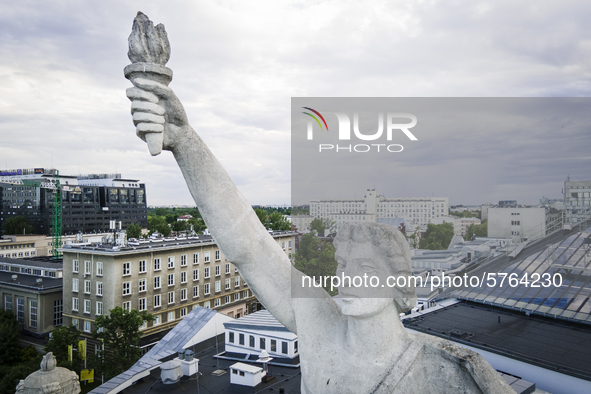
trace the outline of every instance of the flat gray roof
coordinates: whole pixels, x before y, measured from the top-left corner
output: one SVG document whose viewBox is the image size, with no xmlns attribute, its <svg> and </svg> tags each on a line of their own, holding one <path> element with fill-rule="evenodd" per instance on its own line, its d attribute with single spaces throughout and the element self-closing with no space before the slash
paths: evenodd
<svg viewBox="0 0 591 394">
<path fill-rule="evenodd" d="M 464 301 L 442 309 L 425 313 L 418 317 L 404 319 L 403 323 L 407 328 L 437 336 L 516 359 L 551 370 L 575 376 L 587 380 L 591 380 L 591 358 L 589 352 L 591 341 L 591 326 L 531 315 L 527 316 L 521 312 Z"/>
<path fill-rule="evenodd" d="M 27 288 L 41 291 L 44 290 L 63 287 L 63 278 L 58 278 L 44 277 L 33 275 L 3 271 L 0 271 L 0 281 L 3 285 L 21 287 L 27 287 Z M 17 275 L 17 279 L 13 280 L 11 275 Z M 37 283 L 37 279 L 42 279 L 42 283 Z"/>
<path fill-rule="evenodd" d="M 61 259 L 57 262 L 40 261 L 36 260 L 22 259 L 15 259 L 2 257 L 0 260 L 0 264 L 7 264 L 24 266 L 33 268 L 34 267 L 57 269 L 63 269 L 63 263 Z"/>
<path fill-rule="evenodd" d="M 216 243 L 211 235 L 201 235 L 193 237 L 156 240 L 152 240 L 148 242 L 135 242 L 129 241 L 127 247 L 118 247 L 108 244 L 82 244 L 84 245 L 69 244 L 60 249 L 64 253 L 77 253 L 81 252 L 100 255 L 128 254 L 132 254 L 144 251 L 145 252 L 151 251 L 157 249 L 165 250 L 200 245 L 211 245 Z M 294 235 L 298 233 L 291 231 L 277 231 L 268 233 L 275 238 L 282 236 Z"/>
</svg>

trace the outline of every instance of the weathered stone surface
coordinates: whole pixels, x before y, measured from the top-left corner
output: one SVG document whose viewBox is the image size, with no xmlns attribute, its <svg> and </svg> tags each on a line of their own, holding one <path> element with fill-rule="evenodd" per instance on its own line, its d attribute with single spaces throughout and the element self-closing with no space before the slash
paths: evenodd
<svg viewBox="0 0 591 394">
<path fill-rule="evenodd" d="M 31 374 L 25 379 L 20 381 L 16 388 L 16 394 L 76 394 L 81 391 L 78 377 L 76 373 L 65 368 L 60 367 L 56 367 L 56 360 L 51 352 L 45 355 L 40 365 L 41 369 Z"/>
<path fill-rule="evenodd" d="M 133 24 L 132 31 L 128 39 L 128 56 L 132 63 L 124 68 L 124 75 L 135 84 L 135 79 L 143 79 L 166 85 L 171 82 L 173 74 L 171 70 L 165 66 L 170 57 L 170 44 L 163 24 L 155 26 L 144 13 L 138 12 Z M 164 111 L 152 108 L 148 110 L 149 104 L 158 102 L 158 97 L 136 89 L 128 89 L 127 96 L 135 100 L 136 106 L 132 109 L 134 123 L 137 127 L 137 133 L 139 137 L 146 141 L 151 155 L 155 156 L 161 153 L 163 144 L 162 127 L 164 120 Z"/>
<path fill-rule="evenodd" d="M 136 125 L 137 134 L 145 140 L 146 130 L 163 125 L 163 149 L 172 151 L 201 214 L 225 256 L 236 265 L 256 296 L 279 321 L 299 336 L 299 348 L 302 370 L 302 393 L 493 393 L 514 393 L 488 363 L 477 354 L 446 341 L 420 334 L 412 335 L 405 331 L 398 314 L 412 307 L 415 301 L 414 289 L 393 289 L 387 298 L 363 298 L 351 288 L 341 288 L 340 306 L 321 288 L 310 288 L 310 298 L 291 298 L 291 286 L 301 282 L 302 273 L 295 269 L 284 252 L 261 224 L 248 202 L 239 191 L 215 157 L 191 127 L 181 103 L 172 90 L 165 84 L 143 78 L 136 78 L 131 80 L 134 85 L 127 93 L 132 103 L 132 113 L 145 112 L 164 117 L 164 124 L 157 118 L 136 118 L 142 121 Z M 369 263 L 377 270 L 393 273 L 410 273 L 410 251 L 401 233 L 386 225 L 372 223 L 355 225 L 338 233 L 335 245 L 340 271 L 359 270 L 361 263 Z"/>
<path fill-rule="evenodd" d="M 160 24 L 155 26 L 144 13 L 138 12 L 134 20 L 131 33 L 128 39 L 128 43 L 129 47 L 128 56 L 132 63 L 155 63 L 164 66 L 168 61 L 170 57 L 170 47 L 166 31 L 164 25 Z"/>
</svg>

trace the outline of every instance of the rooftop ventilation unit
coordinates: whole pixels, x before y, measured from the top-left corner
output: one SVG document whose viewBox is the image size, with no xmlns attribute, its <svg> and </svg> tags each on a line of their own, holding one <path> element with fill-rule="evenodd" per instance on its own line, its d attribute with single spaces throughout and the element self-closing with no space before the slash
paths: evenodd
<svg viewBox="0 0 591 394">
<path fill-rule="evenodd" d="M 161 379 L 163 384 L 173 384 L 179 382 L 183 374 L 181 367 L 181 363 L 176 360 L 172 360 L 164 363 L 160 365 L 161 373 Z"/>
<path fill-rule="evenodd" d="M 199 360 L 194 358 L 194 354 L 192 350 L 186 349 L 187 350 L 182 350 L 178 352 L 178 359 L 184 376 L 194 376 L 198 371 L 198 364 Z"/>
</svg>

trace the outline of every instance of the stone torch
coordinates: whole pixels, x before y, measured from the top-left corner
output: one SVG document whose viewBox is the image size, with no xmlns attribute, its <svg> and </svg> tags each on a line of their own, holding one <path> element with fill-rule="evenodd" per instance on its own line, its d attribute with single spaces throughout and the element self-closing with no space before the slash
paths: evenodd
<svg viewBox="0 0 591 394">
<path fill-rule="evenodd" d="M 128 39 L 129 47 L 128 56 L 132 63 L 124 68 L 124 76 L 132 82 L 137 78 L 149 79 L 167 85 L 171 82 L 173 73 L 171 69 L 165 66 L 170 57 L 170 46 L 165 28 L 163 24 L 154 25 L 144 13 L 138 12 L 134 20 L 131 34 Z M 151 156 L 159 155 L 162 150 L 164 125 L 150 118 L 150 114 L 136 112 L 138 119 L 133 120 L 142 125 L 137 128 L 146 133 L 145 137 Z"/>
</svg>

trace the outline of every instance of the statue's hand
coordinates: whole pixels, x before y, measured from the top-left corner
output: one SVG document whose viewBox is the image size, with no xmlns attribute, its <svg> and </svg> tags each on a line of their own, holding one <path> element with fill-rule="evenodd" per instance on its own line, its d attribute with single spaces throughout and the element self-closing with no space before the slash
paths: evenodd
<svg viewBox="0 0 591 394">
<path fill-rule="evenodd" d="M 162 149 L 174 151 L 183 137 L 188 134 L 191 130 L 185 111 L 180 101 L 172 89 L 165 85 L 155 81 L 143 78 L 135 78 L 132 82 L 135 86 L 127 89 L 126 93 L 128 98 L 132 101 L 131 110 L 133 117 L 133 121 L 136 128 L 136 133 L 142 140 L 146 141 L 146 135 L 153 133 L 163 133 L 163 142 Z"/>
</svg>

